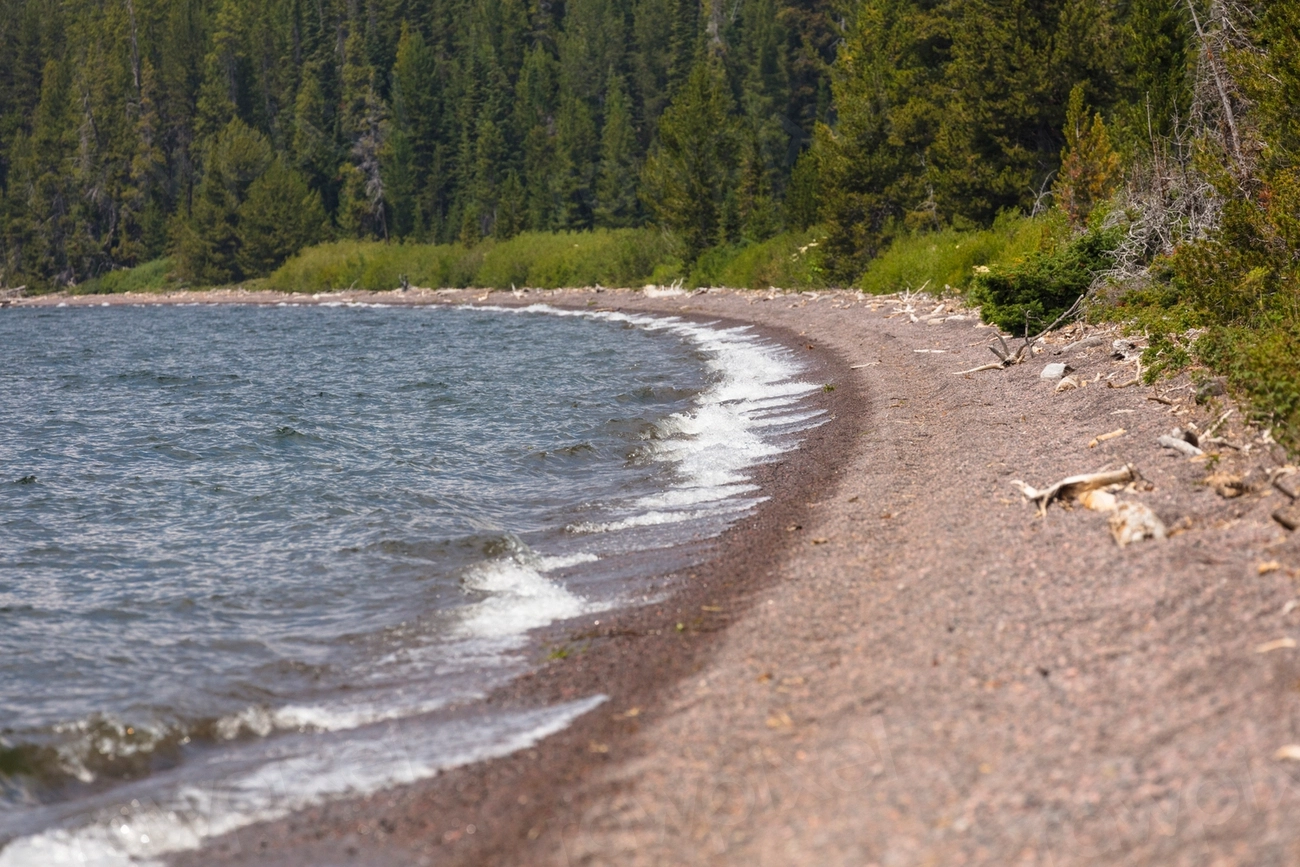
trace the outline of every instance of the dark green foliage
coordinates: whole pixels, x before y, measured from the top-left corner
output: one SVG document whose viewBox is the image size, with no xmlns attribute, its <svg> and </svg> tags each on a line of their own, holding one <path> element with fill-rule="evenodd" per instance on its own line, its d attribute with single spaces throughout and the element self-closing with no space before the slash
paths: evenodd
<svg viewBox="0 0 1300 867">
<path fill-rule="evenodd" d="M 1191 76 L 1192 52 L 1189 16 L 1183 4 L 1159 0 L 1131 0 L 1127 15 L 1119 32 L 1125 65 L 1125 81 L 1122 85 L 1127 92 L 1127 104 L 1117 112 L 1138 147 L 1149 148 L 1151 135 L 1162 136 L 1170 134 L 1176 121 L 1187 121 L 1192 99 Z"/>
<path fill-rule="evenodd" d="M 1094 229 L 1049 249 L 1033 252 L 1020 262 L 994 267 L 974 278 L 970 294 L 972 302 L 981 306 L 981 318 L 1013 334 L 1036 334 L 1050 325 L 1080 299 L 1098 274 L 1112 265 L 1112 252 L 1120 239 L 1120 231 Z"/>
<path fill-rule="evenodd" d="M 636 193 L 638 170 L 636 159 L 637 147 L 629 100 L 620 78 L 612 75 L 607 90 L 605 121 L 601 145 L 601 156 L 596 190 L 595 219 L 598 226 L 609 228 L 620 228 L 635 225 L 640 214 Z"/>
<path fill-rule="evenodd" d="M 1273 428 L 1277 439 L 1292 448 L 1300 447 L 1300 258 L 1300 126 L 1293 107 L 1300 96 L 1300 11 L 1293 3 L 1260 4 L 1253 19 L 1244 22 L 1259 49 L 1229 54 L 1225 70 L 1252 101 L 1247 114 L 1240 119 L 1262 145 L 1250 176 L 1237 176 L 1222 167 L 1232 162 L 1211 137 L 1200 141 L 1200 167 L 1217 187 L 1223 202 L 1219 224 L 1205 237 L 1183 244 L 1153 271 L 1157 286 L 1143 297 L 1124 298 L 1124 307 L 1156 333 L 1148 354 L 1152 367 L 1173 369 L 1194 360 L 1227 377 L 1235 393 L 1244 398 L 1257 419 Z M 1188 347 L 1174 335 L 1190 326 L 1198 326 L 1201 336 Z"/>
<path fill-rule="evenodd" d="M 1213 328 L 1196 343 L 1197 358 L 1213 370 L 1226 375 L 1231 389 L 1245 398 L 1256 420 L 1271 428 L 1275 439 L 1293 449 L 1300 447 L 1300 335 L 1294 326 L 1264 328 L 1230 326 Z"/>
<path fill-rule="evenodd" d="M 328 233 L 328 221 L 318 193 L 310 189 L 300 174 L 277 159 L 266 172 L 249 185 L 246 196 L 237 212 L 239 247 L 236 260 L 240 273 L 245 276 L 258 276 L 268 274 L 301 249 L 320 241 Z"/>
<path fill-rule="evenodd" d="M 236 118 L 217 136 L 208 152 L 203 180 L 195 192 L 188 219 L 178 221 L 174 241 L 177 271 L 182 278 L 202 284 L 220 283 L 268 274 L 303 246 L 320 241 L 327 230 L 327 219 L 318 193 L 310 189 L 302 175 L 274 157 L 268 140 Z"/>
<path fill-rule="evenodd" d="M 682 236 L 688 262 L 693 262 L 707 248 L 727 242 L 724 208 L 735 176 L 738 155 L 737 140 L 731 98 L 720 61 L 710 55 L 701 56 L 674 101 L 659 120 L 659 140 L 647 160 L 642 176 L 642 198 L 647 208 L 660 223 Z"/>
<path fill-rule="evenodd" d="M 184 279 L 200 283 L 217 284 L 239 279 L 244 275 L 238 261 L 240 252 L 239 212 L 250 186 L 270 168 L 274 154 L 267 138 L 236 118 L 231 120 L 215 138 L 206 156 L 203 180 L 195 191 L 188 218 L 179 220 L 175 233 L 174 247 L 179 272 Z"/>
<path fill-rule="evenodd" d="M 818 155 L 819 219 L 828 226 L 827 244 L 833 272 L 841 281 L 853 278 L 900 231 L 988 226 L 1002 210 L 1032 211 L 1059 165 L 1069 93 L 1080 84 L 1088 101 L 1106 113 L 1122 97 L 1112 69 L 1115 6 L 1098 0 L 955 0 L 945 3 L 922 0 L 867 0 L 856 5 L 856 18 L 837 59 L 832 78 L 837 123 L 819 126 L 813 148 Z M 796 207 L 799 223 L 809 219 Z"/>
<path fill-rule="evenodd" d="M 358 3 L 353 0 L 135 0 L 107 3 L 0 0 L 0 240 L 0 282 L 66 287 L 170 252 L 189 280 L 234 280 L 254 265 L 239 261 L 234 225 L 242 194 L 225 179 L 206 178 L 217 141 L 235 120 L 264 138 L 270 152 L 317 194 L 333 233 L 364 239 L 431 241 L 506 239 L 520 232 L 640 226 L 650 215 L 638 196 L 640 171 L 657 136 L 659 117 L 683 87 L 703 46 L 717 59 L 729 109 L 747 127 L 746 188 L 717 204 L 728 235 L 764 236 L 779 227 L 780 200 L 801 141 L 829 108 L 823 84 L 837 34 L 826 0 L 567 0 L 411 0 Z M 266 242 L 268 250 L 305 235 L 293 228 Z"/>
</svg>

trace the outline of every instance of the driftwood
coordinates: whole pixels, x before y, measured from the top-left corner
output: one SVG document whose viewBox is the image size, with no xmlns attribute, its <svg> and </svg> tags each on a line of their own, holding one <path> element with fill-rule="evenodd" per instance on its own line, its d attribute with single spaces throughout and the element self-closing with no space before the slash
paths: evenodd
<svg viewBox="0 0 1300 867">
<path fill-rule="evenodd" d="M 1024 360 L 1025 353 L 1032 345 L 1033 341 L 1027 339 L 1021 347 L 1012 353 L 1002 335 L 998 332 L 997 336 L 1000 346 L 989 346 L 990 351 L 1000 359 L 996 362 L 983 365 L 967 370 L 954 372 L 954 375 L 965 375 L 988 370 L 1001 370 L 1020 363 Z"/>
<path fill-rule="evenodd" d="M 1099 435 L 1088 443 L 1088 448 L 1095 448 L 1100 444 L 1119 437 L 1127 433 L 1126 428 L 1120 428 L 1109 432 Z"/>
<path fill-rule="evenodd" d="M 1010 482 L 1019 488 L 1027 500 L 1038 503 L 1040 514 L 1045 514 L 1050 501 L 1060 498 L 1071 499 L 1076 498 L 1086 492 L 1116 484 L 1124 484 L 1134 481 L 1138 476 L 1132 465 L 1126 465 L 1119 470 L 1071 476 L 1061 480 L 1047 488 L 1040 490 L 1018 480 Z"/>
<path fill-rule="evenodd" d="M 1190 457 L 1196 457 L 1204 454 L 1203 450 L 1189 442 L 1183 439 L 1173 436 L 1165 435 L 1158 438 L 1157 443 L 1164 447 L 1177 451 Z"/>
<path fill-rule="evenodd" d="M 1207 439 L 1213 437 L 1220 427 L 1234 414 L 1235 410 L 1229 409 L 1201 435 L 1201 439 Z"/>
<path fill-rule="evenodd" d="M 1075 351 L 1102 345 L 1107 341 L 1102 335 L 1093 335 L 1071 343 L 1054 351 L 1055 355 L 1069 354 Z"/>
</svg>

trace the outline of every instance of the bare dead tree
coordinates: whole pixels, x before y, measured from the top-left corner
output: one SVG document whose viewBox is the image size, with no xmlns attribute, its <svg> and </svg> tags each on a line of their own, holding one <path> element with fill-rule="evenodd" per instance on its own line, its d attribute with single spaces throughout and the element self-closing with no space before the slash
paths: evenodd
<svg viewBox="0 0 1300 867">
<path fill-rule="evenodd" d="M 1257 52 L 1241 23 L 1250 21 L 1254 13 L 1234 0 L 1212 0 L 1204 13 L 1198 11 L 1196 0 L 1183 0 L 1198 42 L 1189 117 L 1173 117 L 1169 135 L 1156 135 L 1148 104 L 1148 130 L 1151 150 L 1130 171 L 1106 226 L 1124 228 L 1124 236 L 1114 254 L 1114 266 L 1098 275 L 1089 292 L 1090 296 L 1106 286 L 1140 286 L 1149 279 L 1148 268 L 1155 257 L 1172 253 L 1179 245 L 1206 237 L 1220 222 L 1225 194 L 1249 195 L 1261 146 L 1254 138 L 1248 120 L 1250 103 L 1233 78 L 1227 57 Z M 1198 167 L 1197 159 L 1214 156 L 1221 160 L 1235 190 L 1226 191 Z"/>
</svg>

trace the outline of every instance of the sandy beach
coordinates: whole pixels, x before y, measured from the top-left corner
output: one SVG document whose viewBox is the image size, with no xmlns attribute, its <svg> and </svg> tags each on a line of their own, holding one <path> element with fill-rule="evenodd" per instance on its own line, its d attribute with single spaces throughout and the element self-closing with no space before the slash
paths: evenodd
<svg viewBox="0 0 1300 867">
<path fill-rule="evenodd" d="M 539 661 L 558 645 L 571 651 L 494 695 L 490 704 L 511 707 L 604 692 L 608 702 L 534 748 L 361 800 L 335 802 L 221 838 L 173 863 L 633 865 L 1292 865 L 1300 862 L 1300 541 L 1273 518 L 1300 477 L 1268 477 L 1287 462 L 1282 451 L 1229 415 L 1207 455 L 1189 457 L 1156 443 L 1175 426 L 1208 428 L 1230 408 L 1215 396 L 1200 406 L 1188 381 L 1133 386 L 1134 364 L 1112 357 L 1112 334 L 1058 355 L 1082 334 L 1055 334 L 1024 365 L 960 374 L 994 360 L 995 332 L 969 313 L 931 299 L 871 298 L 852 293 L 715 292 L 673 295 L 618 291 L 415 292 L 289 297 L 240 292 L 26 299 L 18 304 L 371 302 L 530 304 L 649 311 L 754 327 L 806 356 L 830 420 L 759 476 L 769 502 L 717 540 L 709 563 L 689 574 L 663 576 L 675 589 L 665 602 L 542 633 L 535 642 Z M 1170 538 L 1117 545 L 1104 514 L 1056 502 L 1041 516 L 1012 481 L 1042 488 L 1067 476 L 1129 465 L 1140 478 L 1116 496 L 1152 509 Z M 1039 374 L 1049 362 L 1068 362 L 1080 387 L 1060 392 Z"/>
</svg>

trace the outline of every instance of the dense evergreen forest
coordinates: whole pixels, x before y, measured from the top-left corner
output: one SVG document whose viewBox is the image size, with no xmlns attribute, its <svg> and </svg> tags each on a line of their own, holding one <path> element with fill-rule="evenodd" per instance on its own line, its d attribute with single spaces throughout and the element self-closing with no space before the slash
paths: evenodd
<svg viewBox="0 0 1300 867">
<path fill-rule="evenodd" d="M 68 284 L 175 251 L 195 282 L 214 283 L 264 273 L 298 247 L 326 237 L 466 241 L 536 230 L 634 226 L 654 218 L 658 197 L 637 195 L 648 156 L 647 182 L 666 198 L 703 171 L 707 189 L 681 189 L 693 207 L 717 210 L 706 218 L 734 234 L 769 232 L 780 223 L 779 204 L 795 159 L 830 112 L 828 69 L 844 24 L 823 0 L 333 0 L 0 0 L 0 178 L 4 280 Z"/>
<path fill-rule="evenodd" d="M 4 283 L 64 286 L 172 252 L 194 283 L 218 283 L 266 273 L 303 245 L 327 238 L 470 242 L 534 231 L 662 224 L 681 238 L 688 261 L 714 245 L 762 239 L 785 228 L 826 222 L 831 276 L 848 280 L 900 228 L 986 225 L 1004 208 L 1034 209 L 1058 167 L 1070 94 L 1075 88 L 1136 140 L 1146 140 L 1148 116 L 1163 130 L 1189 103 L 1189 11 L 1170 0 L 254 0 L 0 0 L 0 182 Z"/>
</svg>

